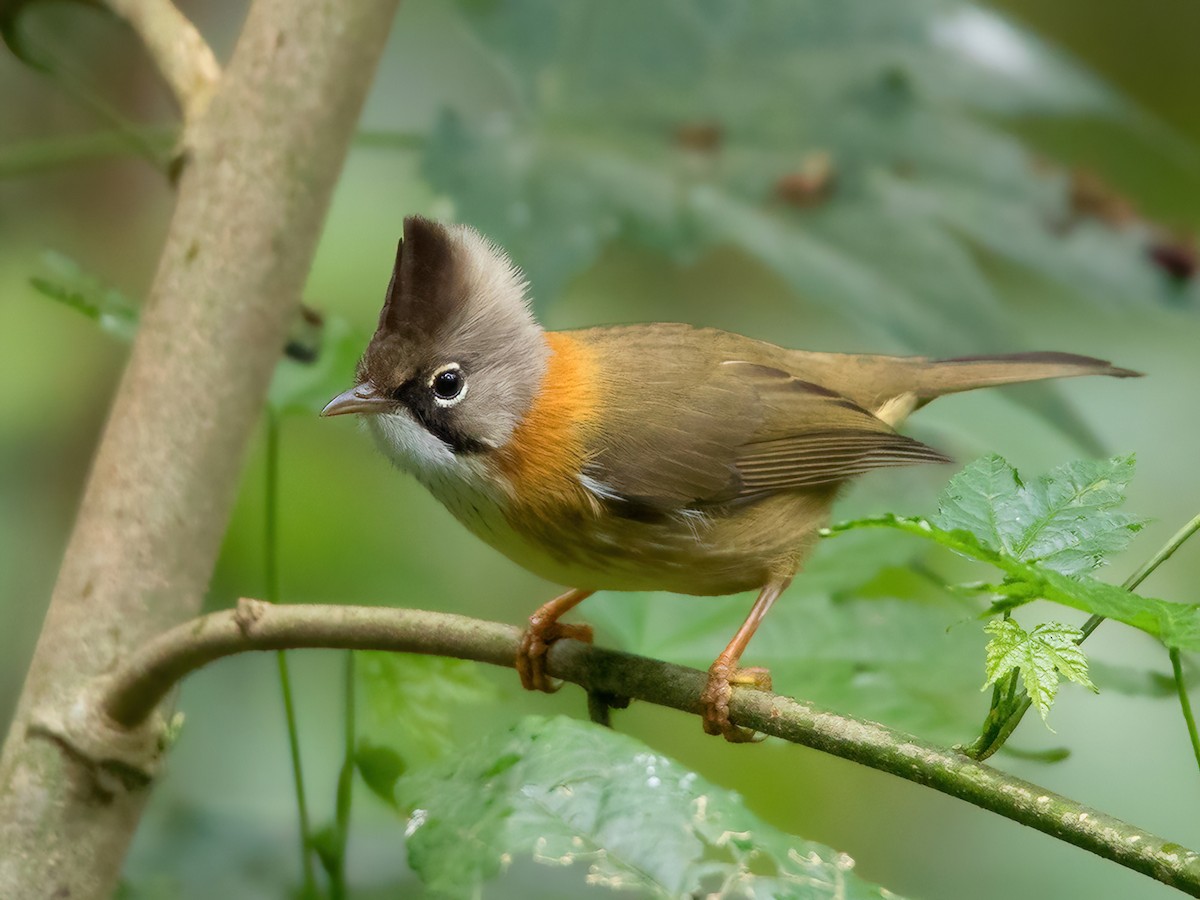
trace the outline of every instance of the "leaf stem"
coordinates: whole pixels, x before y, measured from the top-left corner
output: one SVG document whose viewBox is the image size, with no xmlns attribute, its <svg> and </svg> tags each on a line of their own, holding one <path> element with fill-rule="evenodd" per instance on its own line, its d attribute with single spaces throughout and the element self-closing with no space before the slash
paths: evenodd
<svg viewBox="0 0 1200 900">
<path fill-rule="evenodd" d="M 966 755 L 981 761 L 991 756 L 1000 748 L 1016 726 L 1032 702 L 1023 691 L 1020 697 L 1017 696 L 1017 686 L 1020 675 L 1020 668 L 1014 668 L 1003 680 L 995 683 L 992 701 L 979 737 L 969 745 L 960 748 Z"/>
<path fill-rule="evenodd" d="M 300 752 L 297 723 L 287 653 L 281 650 L 276 655 L 282 697 L 284 708 L 295 794 L 297 803 L 303 888 L 302 896 L 306 899 L 318 897 L 312 856 L 312 836 Z"/>
<path fill-rule="evenodd" d="M 1187 523 L 1152 557 L 1128 578 L 1122 585 L 1125 590 L 1133 591 L 1154 571 L 1167 560 L 1191 537 L 1200 530 L 1200 514 Z M 1106 617 L 1093 615 L 1086 621 L 1081 630 L 1085 640 Z"/>
<path fill-rule="evenodd" d="M 286 651 L 280 650 L 276 655 L 286 726 L 298 814 L 303 893 L 306 900 L 317 897 L 313 852 L 312 836 L 305 789 L 295 706 Z M 280 419 L 272 409 L 266 411 L 266 453 L 264 483 L 264 548 L 266 599 L 274 605 L 280 601 L 278 552 L 278 494 L 280 442 Z"/>
<path fill-rule="evenodd" d="M 355 736 L 356 732 L 355 715 L 355 658 L 352 650 L 345 653 L 344 684 L 344 731 L 345 753 L 337 784 L 335 821 L 336 825 L 336 853 L 330 875 L 330 893 L 332 900 L 346 900 L 346 856 L 349 834 L 350 817 L 353 793 L 353 780 L 355 764 Z"/>
<path fill-rule="evenodd" d="M 1131 591 L 1137 587 L 1164 562 L 1168 560 L 1186 541 L 1200 530 L 1200 513 L 1186 524 L 1149 560 L 1123 583 L 1122 587 Z"/>
<path fill-rule="evenodd" d="M 1169 654 L 1181 708 L 1198 766 L 1200 766 L 1200 738 L 1189 699 L 1183 674 L 1180 651 L 1176 648 L 1171 648 Z"/>
</svg>

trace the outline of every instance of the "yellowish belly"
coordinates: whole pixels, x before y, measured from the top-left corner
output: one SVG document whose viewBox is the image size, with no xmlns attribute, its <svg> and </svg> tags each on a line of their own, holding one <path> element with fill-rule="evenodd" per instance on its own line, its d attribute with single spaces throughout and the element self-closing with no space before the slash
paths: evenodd
<svg viewBox="0 0 1200 900">
<path fill-rule="evenodd" d="M 650 521 L 639 521 L 576 507 L 553 518 L 502 509 L 499 502 L 474 492 L 446 491 L 430 485 L 437 498 L 474 534 L 524 568 L 558 585 L 595 590 L 656 590 L 695 595 L 721 595 L 759 588 L 776 577 L 791 577 L 815 542 L 818 529 L 825 523 L 832 493 L 785 494 L 700 515 L 693 513 L 669 515 Z"/>
</svg>

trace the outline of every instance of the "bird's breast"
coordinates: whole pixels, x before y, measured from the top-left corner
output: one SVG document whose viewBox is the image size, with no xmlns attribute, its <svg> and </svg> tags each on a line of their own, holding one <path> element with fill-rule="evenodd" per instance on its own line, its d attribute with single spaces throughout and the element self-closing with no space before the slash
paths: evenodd
<svg viewBox="0 0 1200 900">
<path fill-rule="evenodd" d="M 545 333 L 550 352 L 545 372 L 532 404 L 514 430 L 511 438 L 495 455 L 497 475 L 507 483 L 514 507 L 527 508 L 533 516 L 588 503 L 587 494 L 581 479 L 591 446 L 598 433 L 603 390 L 602 371 L 594 349 L 567 334 Z"/>
</svg>

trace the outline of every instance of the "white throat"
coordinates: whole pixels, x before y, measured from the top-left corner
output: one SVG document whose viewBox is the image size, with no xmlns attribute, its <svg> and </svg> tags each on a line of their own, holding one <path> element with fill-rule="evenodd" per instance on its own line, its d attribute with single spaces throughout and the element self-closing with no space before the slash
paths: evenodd
<svg viewBox="0 0 1200 900">
<path fill-rule="evenodd" d="M 464 456 L 454 453 L 448 445 L 431 433 L 405 409 L 392 413 L 386 413 L 365 417 L 368 426 L 384 454 L 398 467 L 413 474 L 444 503 L 447 490 L 454 493 L 495 493 L 495 485 L 486 462 L 475 454 Z"/>
</svg>

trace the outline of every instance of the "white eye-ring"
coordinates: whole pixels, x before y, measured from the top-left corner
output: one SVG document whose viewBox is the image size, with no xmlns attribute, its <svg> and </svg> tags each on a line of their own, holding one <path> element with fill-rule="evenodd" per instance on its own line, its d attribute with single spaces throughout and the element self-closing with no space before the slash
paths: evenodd
<svg viewBox="0 0 1200 900">
<path fill-rule="evenodd" d="M 445 408 L 453 407 L 462 401 L 467 393 L 467 379 L 458 363 L 450 363 L 436 370 L 429 382 L 435 403 L 440 407 Z"/>
</svg>

